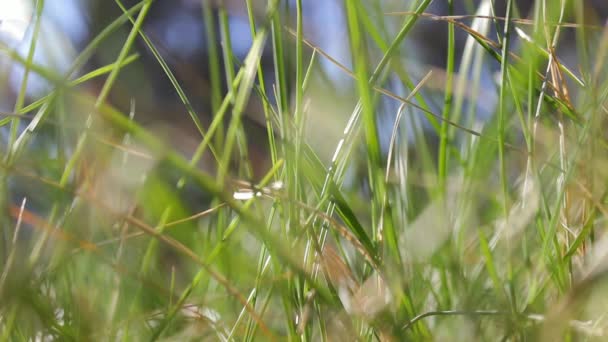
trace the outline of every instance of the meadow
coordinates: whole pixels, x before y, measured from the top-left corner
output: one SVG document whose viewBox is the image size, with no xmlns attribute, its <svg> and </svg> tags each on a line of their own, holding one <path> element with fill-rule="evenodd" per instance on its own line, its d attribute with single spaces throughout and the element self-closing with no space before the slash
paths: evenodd
<svg viewBox="0 0 608 342">
<path fill-rule="evenodd" d="M 206 85 L 198 87 L 194 72 L 178 68 L 144 27 L 155 1 L 111 2 L 115 12 L 76 54 L 65 72 L 35 62 L 36 45 L 51 41 L 40 28 L 45 1 L 34 2 L 29 44 L 22 51 L 0 43 L 2 95 L 12 108 L 0 114 L 2 160 L 0 170 L 0 341 L 84 340 L 359 341 L 597 341 L 607 339 L 606 229 L 608 160 L 606 150 L 608 28 L 592 1 L 538 0 L 524 13 L 515 1 L 446 1 L 447 13 L 429 13 L 431 0 L 381 6 L 381 1 L 348 0 L 339 3 L 348 61 L 331 54 L 306 33 L 305 1 L 242 1 L 251 34 L 244 57 L 231 41 L 229 8 L 203 0 L 198 13 L 207 35 Z M 433 46 L 437 37 L 418 31 L 426 23 L 437 23 L 446 36 L 445 53 L 433 52 L 444 65 L 434 66 L 412 58 L 414 35 Z M 153 77 L 179 104 L 165 107 L 158 98 L 132 100 L 149 89 Z M 48 85 L 33 96 L 27 89 L 36 77 Z M 16 86 L 10 87 L 10 66 L 23 68 Z M 162 120 L 160 125 L 148 125 L 145 119 L 153 110 Z"/>
</svg>

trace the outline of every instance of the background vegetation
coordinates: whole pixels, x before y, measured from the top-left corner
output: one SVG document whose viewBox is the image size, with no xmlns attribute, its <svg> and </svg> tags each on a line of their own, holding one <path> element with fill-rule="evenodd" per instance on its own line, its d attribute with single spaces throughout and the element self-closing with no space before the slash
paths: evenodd
<svg viewBox="0 0 608 342">
<path fill-rule="evenodd" d="M 123 3 L 117 0 L 100 17 L 99 25 L 65 71 L 39 64 L 34 57 L 39 43 L 49 40 L 40 29 L 45 0 L 34 3 L 28 47 L 21 51 L 2 43 L 4 96 L 13 102 L 2 118 L 1 216 L 0 335 L 1 340 L 432 340 L 603 340 L 606 336 L 606 143 L 608 30 L 600 18 L 602 6 L 592 1 L 539 0 L 524 8 L 514 1 L 446 1 L 445 13 L 430 12 L 431 0 L 410 1 L 408 6 L 371 1 L 342 1 L 338 7 L 349 57 L 341 62 L 305 35 L 304 0 L 238 3 L 250 26 L 250 41 L 243 56 L 230 41 L 229 21 L 235 2 L 202 1 L 198 8 L 208 45 L 200 82 L 197 71 L 171 59 L 144 26 L 159 15 L 154 1 Z M 442 31 L 446 44 L 430 52 L 441 67 L 414 60 L 411 46 L 441 44 L 440 35 L 423 34 Z M 23 66 L 17 88 L 9 86 L 9 67 Z M 34 78 L 46 79 L 47 87 L 33 95 L 26 90 Z M 434 22 L 437 31 L 423 29 Z M 164 99 L 169 92 L 177 104 Z"/>
</svg>

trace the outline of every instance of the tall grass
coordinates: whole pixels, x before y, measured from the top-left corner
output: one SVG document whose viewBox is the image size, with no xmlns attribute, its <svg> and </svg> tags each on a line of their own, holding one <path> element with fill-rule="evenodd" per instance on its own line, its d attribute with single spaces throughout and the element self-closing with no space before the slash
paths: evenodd
<svg viewBox="0 0 608 342">
<path fill-rule="evenodd" d="M 0 291 L 0 339 L 5 340 L 378 340 L 605 340 L 605 305 L 606 144 L 603 129 L 606 116 L 608 29 L 590 18 L 583 2 L 537 0 L 529 16 L 508 0 L 505 18 L 497 16 L 493 2 L 484 0 L 464 14 L 453 12 L 454 1 L 448 1 L 449 13 L 428 13 L 430 0 L 413 1 L 399 12 L 385 13 L 379 2 L 343 1 L 342 6 L 352 69 L 322 49 L 306 33 L 305 2 L 268 1 L 263 12 L 256 1 L 244 1 L 253 43 L 242 61 L 232 48 L 228 9 L 220 7 L 216 17 L 211 2 L 203 1 L 200 16 L 204 18 L 209 44 L 210 94 L 193 94 L 182 85 L 154 40 L 142 28 L 153 2 L 145 0 L 130 8 L 115 0 L 122 13 L 93 38 L 64 76 L 33 62 L 37 42 L 46 38 L 39 28 L 44 1 L 37 2 L 32 43 L 25 58 L 4 45 L 1 53 L 26 69 L 12 113 L 6 113 L 1 174 L 2 228 Z M 131 108 L 120 108 L 109 101 L 122 73 L 139 61 L 134 42 L 140 39 L 180 98 L 183 114 L 195 126 L 197 146 L 185 155 L 137 119 L 146 116 L 133 101 Z M 413 62 L 406 44 L 423 20 L 444 23 L 448 39 L 445 69 Z M 78 75 L 88 60 L 114 37 L 124 37 L 112 63 Z M 264 120 L 264 141 L 254 141 L 246 125 L 251 101 L 260 101 Z M 42 76 L 52 85 L 48 93 L 35 99 L 25 96 L 30 73 Z M 352 80 L 338 90 L 320 65 L 323 59 Z M 206 124 L 194 103 L 196 95 L 208 98 L 211 116 Z M 486 67 L 497 71 L 492 86 L 482 82 Z M 563 63 L 564 49 L 575 49 L 576 64 Z M 460 32 L 466 35 L 465 50 L 458 51 L 455 36 Z M 378 124 L 388 116 L 394 123 L 388 132 Z M 266 162 L 252 157 L 258 148 L 265 150 Z M 272 58 L 272 71 L 262 67 L 262 58 Z M 563 38 L 566 31 L 574 32 L 576 45 Z"/>
</svg>

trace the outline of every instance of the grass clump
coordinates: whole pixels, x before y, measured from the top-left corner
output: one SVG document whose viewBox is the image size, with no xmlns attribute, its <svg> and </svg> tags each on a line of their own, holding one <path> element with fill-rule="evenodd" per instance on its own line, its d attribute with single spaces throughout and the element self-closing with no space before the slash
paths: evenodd
<svg viewBox="0 0 608 342">
<path fill-rule="evenodd" d="M 241 4 L 249 22 L 251 43 L 245 57 L 233 50 L 229 8 L 203 1 L 200 15 L 206 27 L 208 88 L 187 87 L 199 81 L 178 65 L 173 65 L 153 36 L 143 29 L 155 2 L 145 0 L 128 6 L 116 0 L 116 14 L 83 48 L 65 74 L 38 64 L 33 56 L 45 33 L 39 29 L 45 2 L 36 2 L 31 43 L 25 56 L 3 44 L 2 54 L 25 69 L 12 113 L 5 113 L 0 176 L 2 236 L 0 290 L 0 335 L 3 340 L 328 340 L 604 340 L 605 286 L 606 145 L 604 132 L 608 87 L 605 66 L 608 30 L 592 20 L 584 2 L 538 0 L 526 11 L 510 0 L 504 2 L 504 11 L 484 0 L 458 8 L 461 2 L 447 1 L 447 13 L 432 13 L 429 0 L 412 1 L 409 8 L 387 10 L 380 2 L 345 1 L 336 15 L 343 18 L 349 64 L 323 50 L 307 33 L 306 2 L 270 0 L 262 6 L 251 0 Z M 417 62 L 409 47 L 424 23 L 437 23 L 447 38 L 444 68 Z M 129 89 L 137 73 L 160 75 L 175 95 L 177 106 L 160 106 L 158 99 L 135 96 L 141 89 Z M 32 73 L 51 84 L 44 95 L 28 95 L 28 78 Z M 110 61 L 84 72 L 93 55 L 111 55 Z M 145 120 L 157 106 L 165 120 L 157 127 Z M 348 81 L 338 83 L 327 70 L 339 71 Z"/>
</svg>

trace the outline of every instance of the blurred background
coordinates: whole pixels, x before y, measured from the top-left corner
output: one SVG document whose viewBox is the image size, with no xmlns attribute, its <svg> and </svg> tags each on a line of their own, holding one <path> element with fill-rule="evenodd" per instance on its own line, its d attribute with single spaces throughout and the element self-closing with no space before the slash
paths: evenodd
<svg viewBox="0 0 608 342">
<path fill-rule="evenodd" d="M 221 77 L 223 95 L 227 90 L 225 60 L 215 61 L 221 70 L 210 71 L 209 49 L 220 49 L 223 34 L 217 16 L 226 15 L 230 42 L 234 53 L 232 64 L 236 69 L 244 60 L 253 41 L 245 1 L 181 0 L 175 1 L 155 0 L 143 28 L 171 68 L 202 121 L 208 124 L 213 106 L 217 106 L 218 99 L 212 99 L 210 77 Z M 135 45 L 140 58 L 123 69 L 108 101 L 127 113 L 133 104 L 136 109 L 135 119 L 153 127 L 185 153 L 191 152 L 198 138 L 185 107 L 154 56 L 140 39 Z M 34 55 L 35 63 L 52 68 L 60 75 L 65 73 L 77 54 L 85 45 L 122 12 L 116 2 L 106 1 L 46 0 L 42 14 L 40 41 Z M 308 118 L 307 141 L 320 150 L 326 149 L 322 155 L 329 159 L 354 106 L 355 82 L 327 58 L 317 58 L 310 82 L 314 84 L 307 93 Z M 416 85 L 430 70 L 433 75 L 420 92 L 428 99 L 429 109 L 435 113 L 441 113 L 447 46 L 447 23 L 426 17 L 415 26 L 414 31 L 400 48 L 399 54 L 409 74 L 419 76 L 411 82 Z M 304 35 L 311 43 L 348 68 L 352 70 L 343 4 L 336 0 L 304 0 Z M 31 42 L 35 4 L 27 0 L 2 0 L 0 35 L 1 42 L 25 55 Z M 413 8 L 410 1 L 367 1 L 370 13 L 378 19 L 374 24 L 388 42 L 394 37 Z M 484 121 L 493 113 L 496 104 L 495 79 L 499 66 L 495 61 L 479 59 L 482 75 L 480 88 L 485 93 L 475 97 L 475 117 L 470 119 Z M 129 31 L 129 27 L 125 25 L 101 44 L 88 64 L 76 72 L 81 73 L 112 63 Z M 2 66 L 4 77 L 0 107 L 5 113 L 12 110 L 24 71 L 23 65 L 5 60 Z M 260 149 L 263 157 L 265 134 L 261 100 L 253 96 L 245 115 L 250 145 Z M 480 7 L 480 0 L 456 0 L 453 14 L 470 14 L 479 8 L 486 12 L 479 15 L 505 16 L 505 0 L 487 2 L 490 6 Z M 391 132 L 400 102 L 384 99 L 378 105 L 379 128 L 384 132 Z M 585 0 L 588 25 L 602 25 L 608 11 L 608 4 L 601 0 Z M 570 31 L 563 34 L 558 54 L 565 64 L 576 69 L 577 57 L 573 48 L 574 34 Z M 37 73 L 31 73 L 27 94 L 33 99 L 47 93 L 52 85 Z M 271 49 L 268 45 L 262 58 L 266 85 L 271 88 L 274 83 L 275 64 Z M 404 98 L 410 91 L 398 75 L 388 75 L 384 86 Z M 295 21 L 287 13 L 295 13 L 295 1 L 282 2 L 285 28 L 295 29 Z M 285 34 L 284 58 L 288 69 L 293 69 L 293 36 Z M 448 1 L 433 1 L 426 12 L 437 16 L 448 15 Z M 456 68 L 465 48 L 467 33 L 456 29 Z M 527 17 L 534 2 L 527 0 L 517 0 L 516 15 Z M 267 4 L 263 1 L 251 1 L 258 24 L 262 23 Z M 502 30 L 501 25 L 483 25 L 480 29 L 495 39 L 497 30 Z M 376 62 L 382 56 L 381 51 L 370 49 L 369 53 Z M 85 85 L 93 91 L 99 91 L 99 80 Z M 383 150 L 387 149 L 389 134 L 382 134 Z M 138 2 L 127 0 L 124 4 L 128 9 Z M 456 89 L 464 93 L 465 101 L 472 96 L 462 89 Z M 412 117 L 423 118 L 423 114 L 412 111 Z M 424 119 L 416 124 L 428 126 Z M 309 59 L 313 49 L 307 48 Z"/>
</svg>

